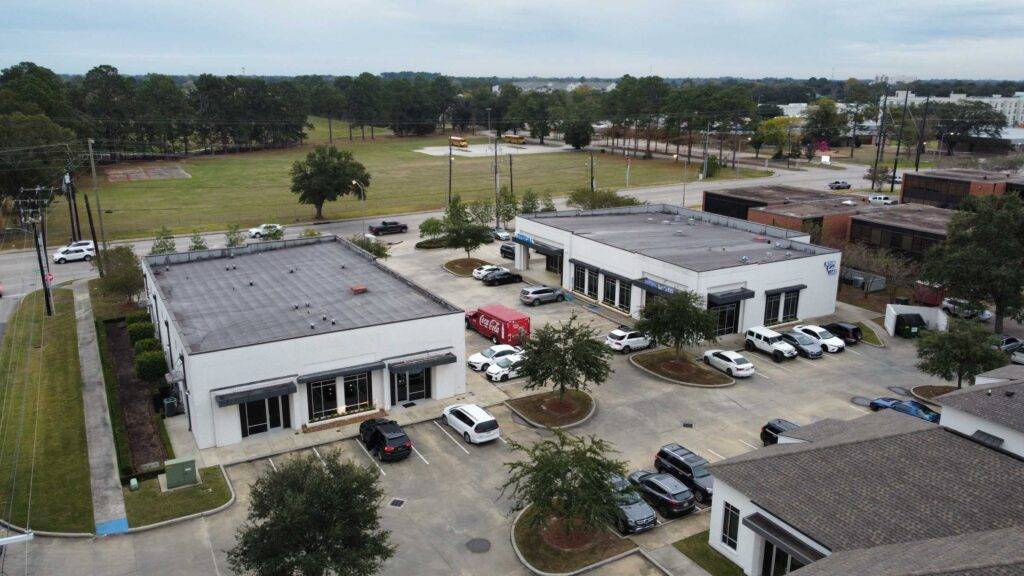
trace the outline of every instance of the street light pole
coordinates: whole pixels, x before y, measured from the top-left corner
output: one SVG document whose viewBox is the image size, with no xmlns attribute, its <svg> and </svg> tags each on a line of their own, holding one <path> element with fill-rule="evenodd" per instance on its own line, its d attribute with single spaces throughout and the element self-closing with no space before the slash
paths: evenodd
<svg viewBox="0 0 1024 576">
<path fill-rule="evenodd" d="M 362 183 L 357 180 L 353 179 L 352 184 L 358 187 L 360 191 L 359 198 L 362 204 L 362 224 L 365 231 L 367 229 L 366 220 L 366 201 L 367 195 L 365 187 Z"/>
<path fill-rule="evenodd" d="M 450 205 L 452 197 L 452 178 L 453 162 L 454 158 L 452 154 L 452 147 L 449 143 L 448 166 L 448 188 L 447 203 Z"/>
</svg>

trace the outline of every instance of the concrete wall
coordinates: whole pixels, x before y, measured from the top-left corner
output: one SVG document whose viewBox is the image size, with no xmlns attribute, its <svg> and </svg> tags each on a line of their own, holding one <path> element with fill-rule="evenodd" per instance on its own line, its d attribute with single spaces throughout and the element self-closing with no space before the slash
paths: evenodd
<svg viewBox="0 0 1024 576">
<path fill-rule="evenodd" d="M 944 406 L 940 418 L 940 425 L 963 434 L 969 436 L 980 430 L 999 437 L 1003 439 L 1002 448 L 1018 456 L 1024 457 L 1024 433 L 990 421 L 951 407 Z M 994 391 L 993 395 L 1002 393 L 999 391 Z"/>
<path fill-rule="evenodd" d="M 920 314 L 930 330 L 946 331 L 948 324 L 948 317 L 940 308 L 920 306 L 888 304 L 886 308 L 884 327 L 887 333 L 891 336 L 895 336 L 896 317 L 901 314 Z"/>
</svg>

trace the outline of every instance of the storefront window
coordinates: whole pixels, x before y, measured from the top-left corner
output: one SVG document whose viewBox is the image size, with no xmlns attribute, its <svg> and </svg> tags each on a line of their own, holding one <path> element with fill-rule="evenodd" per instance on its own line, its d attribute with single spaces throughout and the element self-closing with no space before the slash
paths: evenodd
<svg viewBox="0 0 1024 576">
<path fill-rule="evenodd" d="M 597 299 L 598 283 L 598 270 L 589 268 L 587 270 L 587 280 L 586 295 L 592 299 Z"/>
<path fill-rule="evenodd" d="M 586 280 L 586 268 L 577 264 L 574 265 L 573 287 L 573 291 L 581 294 L 585 292 Z"/>
<path fill-rule="evenodd" d="M 309 399 L 309 417 L 310 421 L 314 421 L 332 417 L 337 415 L 337 385 L 334 379 L 311 382 L 307 383 L 307 392 Z"/>
<path fill-rule="evenodd" d="M 610 306 L 615 306 L 616 293 L 617 289 L 617 283 L 616 279 L 606 276 L 605 275 L 604 280 L 603 298 L 602 299 L 604 303 Z"/>
<path fill-rule="evenodd" d="M 774 294 L 766 296 L 766 301 L 764 319 L 764 325 L 769 326 L 778 323 L 779 314 L 781 303 L 782 294 Z"/>
<path fill-rule="evenodd" d="M 630 311 L 631 303 L 631 294 L 632 284 L 627 282 L 620 281 L 618 285 L 619 295 L 617 307 L 622 310 L 628 313 Z"/>
<path fill-rule="evenodd" d="M 783 313 L 782 322 L 786 322 L 796 320 L 798 316 L 798 308 L 800 292 L 798 291 L 785 292 L 785 299 L 783 309 Z"/>
<path fill-rule="evenodd" d="M 367 372 L 349 375 L 344 377 L 343 385 L 345 408 L 346 412 L 356 411 L 372 407 L 373 403 L 372 398 L 371 374 Z"/>
</svg>

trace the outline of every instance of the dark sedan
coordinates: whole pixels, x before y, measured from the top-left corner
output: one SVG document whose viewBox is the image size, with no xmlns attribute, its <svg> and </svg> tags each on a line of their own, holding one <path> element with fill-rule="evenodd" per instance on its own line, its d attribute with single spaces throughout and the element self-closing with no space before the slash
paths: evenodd
<svg viewBox="0 0 1024 576">
<path fill-rule="evenodd" d="M 372 234 L 376 236 L 388 234 L 396 234 L 408 232 L 408 227 L 406 224 L 396 221 L 382 221 L 380 224 L 368 226 L 368 231 Z"/>
<path fill-rule="evenodd" d="M 845 181 L 832 181 L 828 186 L 831 190 L 850 189 L 852 185 Z"/>
<path fill-rule="evenodd" d="M 914 400 L 901 400 L 889 397 L 883 397 L 872 400 L 869 406 L 872 411 L 878 411 L 884 409 L 891 409 L 898 412 L 920 418 L 933 423 L 938 423 L 940 419 L 940 414 L 922 403 Z"/>
<path fill-rule="evenodd" d="M 652 529 L 658 524 L 655 511 L 646 503 L 637 490 L 633 489 L 625 479 L 617 475 L 612 475 L 610 482 L 616 493 L 616 511 L 614 522 L 617 530 L 623 534 L 637 533 Z"/>
<path fill-rule="evenodd" d="M 522 276 L 505 270 L 498 270 L 488 274 L 482 278 L 482 283 L 487 286 L 493 286 L 516 283 L 522 282 Z"/>
<path fill-rule="evenodd" d="M 805 334 L 793 331 L 794 332 L 787 332 L 782 334 L 782 338 L 796 349 L 799 355 L 806 358 L 813 359 L 821 358 L 823 354 L 822 346 L 816 341 Z"/>
<path fill-rule="evenodd" d="M 694 511 L 696 504 L 696 500 L 693 491 L 669 473 L 658 473 L 646 470 L 640 470 L 629 475 L 629 481 L 649 503 L 666 517 L 687 514 Z"/>
</svg>

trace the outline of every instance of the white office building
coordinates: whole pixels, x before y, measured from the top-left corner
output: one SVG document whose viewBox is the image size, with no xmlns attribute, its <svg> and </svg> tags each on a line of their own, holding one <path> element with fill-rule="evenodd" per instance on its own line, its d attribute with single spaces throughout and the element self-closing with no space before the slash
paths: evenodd
<svg viewBox="0 0 1024 576">
<path fill-rule="evenodd" d="M 933 104 L 944 103 L 955 103 L 967 101 L 977 101 L 986 103 L 1005 116 L 1009 127 L 1024 126 L 1024 92 L 1016 92 L 1011 96 L 994 95 L 990 96 L 968 96 L 964 94 L 951 93 L 949 97 L 941 97 L 934 96 L 929 99 Z M 910 105 L 923 105 L 929 98 L 925 96 L 919 96 L 907 91 L 896 91 L 894 96 L 888 96 L 888 107 L 902 106 L 905 97 Z M 878 105 L 882 105 L 881 98 Z"/>
<path fill-rule="evenodd" d="M 723 335 L 743 331 L 753 326 L 770 325 L 834 313 L 841 252 L 809 243 L 808 234 L 670 205 L 659 204 L 591 211 L 562 211 L 519 216 L 516 220 L 516 269 L 524 270 L 530 267 L 530 250 L 543 256 L 545 270 L 558 275 L 561 286 L 582 301 L 588 301 L 636 318 L 648 299 L 684 290 L 696 291 L 718 315 L 718 334 Z"/>
<path fill-rule="evenodd" d="M 278 429 L 315 430 L 375 411 L 384 413 L 398 407 L 465 392 L 464 312 L 376 262 L 372 256 L 347 241 L 328 237 L 249 244 L 245 247 L 145 257 L 143 264 L 151 313 L 173 371 L 169 375 L 185 405 L 189 426 L 199 448 L 234 444 L 254 435 L 272 434 Z"/>
</svg>

